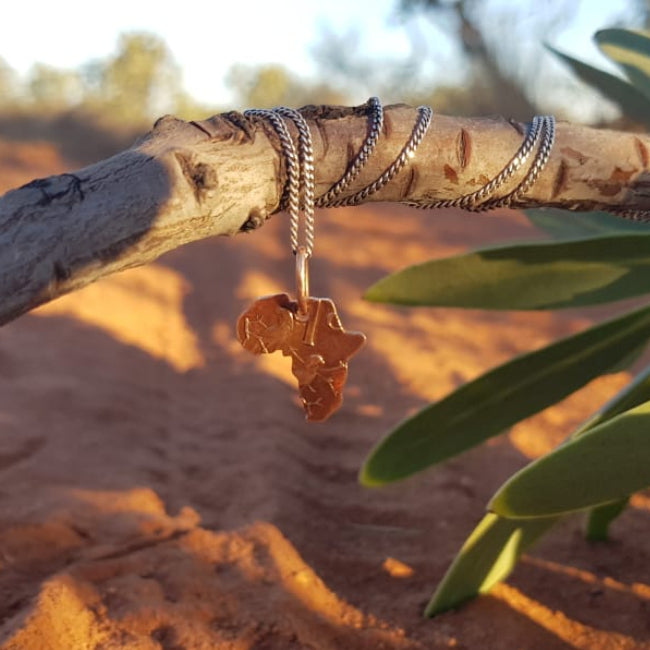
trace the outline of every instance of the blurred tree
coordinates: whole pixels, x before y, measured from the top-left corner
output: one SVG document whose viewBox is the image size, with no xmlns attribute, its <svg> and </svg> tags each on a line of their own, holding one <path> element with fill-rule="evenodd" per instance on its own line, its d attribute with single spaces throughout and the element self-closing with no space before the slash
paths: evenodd
<svg viewBox="0 0 650 650">
<path fill-rule="evenodd" d="M 639 24 L 639 27 L 646 29 L 650 29 L 650 0 L 634 0 L 633 9 L 637 15 Z"/>
<path fill-rule="evenodd" d="M 66 114 L 72 110 L 77 119 L 90 119 L 111 129 L 122 127 L 129 130 L 149 125 L 154 118 L 168 112 L 185 119 L 203 118 L 210 112 L 217 112 L 216 108 L 203 105 L 195 101 L 183 88 L 181 72 L 164 41 L 158 36 L 147 33 L 126 33 L 119 37 L 116 54 L 104 59 L 90 61 L 76 70 L 61 69 L 42 63 L 35 64 L 30 71 L 25 85 L 22 84 L 13 70 L 0 58 L 0 107 L 16 109 L 23 114 L 46 112 L 52 114 Z"/>
<path fill-rule="evenodd" d="M 414 98 L 422 96 L 422 89 L 432 87 L 422 64 L 423 59 L 421 48 L 416 45 L 412 48 L 412 52 L 403 60 L 386 57 L 381 58 L 366 53 L 361 32 L 356 26 L 342 32 L 338 32 L 324 24 L 321 29 L 320 39 L 312 48 L 312 54 L 318 66 L 318 77 L 327 79 L 330 84 L 353 102 L 360 103 L 364 101 L 371 95 L 379 95 L 386 101 L 403 101 L 411 103 Z"/>
<path fill-rule="evenodd" d="M 15 71 L 8 65 L 4 59 L 0 58 L 0 106 L 6 107 L 13 104 L 20 99 L 22 89 L 19 82 Z"/>
<path fill-rule="evenodd" d="M 173 107 L 171 111 L 176 117 L 187 120 L 204 119 L 208 115 L 215 114 L 221 112 L 226 109 L 221 109 L 214 105 L 208 105 L 197 101 L 186 91 L 182 88 L 178 88 L 176 94 L 169 98 Z"/>
<path fill-rule="evenodd" d="M 78 71 L 60 69 L 41 63 L 37 63 L 32 68 L 29 74 L 27 87 L 28 91 L 28 99 L 35 104 L 39 110 L 62 110 L 79 104 L 83 100 L 84 90 L 82 78 Z"/>
<path fill-rule="evenodd" d="M 499 113 L 521 119 L 527 119 L 538 111 L 541 49 L 544 41 L 560 26 L 564 27 L 575 15 L 578 3 L 561 0 L 544 0 L 542 12 L 540 2 L 500 3 L 471 0 L 399 0 L 399 10 L 404 14 L 423 13 L 453 41 L 469 65 L 469 83 L 475 90 L 476 107 L 480 113 Z"/>
<path fill-rule="evenodd" d="M 412 52 L 402 60 L 392 59 L 381 60 L 365 55 L 362 41 L 355 29 L 341 35 L 325 28 L 312 52 L 319 66 L 319 74 L 334 80 L 358 101 L 363 101 L 362 95 L 378 94 L 388 101 L 405 101 L 409 103 L 433 103 L 438 110 L 461 115 L 499 113 L 523 119 L 535 113 L 535 108 L 518 79 L 505 73 L 486 42 L 482 33 L 469 18 L 465 0 L 452 3 L 422 0 L 400 0 L 399 15 L 403 23 L 416 14 L 425 14 L 445 39 L 456 45 L 460 56 L 451 56 L 455 70 L 454 81 L 440 81 L 439 72 L 432 63 L 440 60 L 440 36 L 433 38 L 412 31 Z"/>
<path fill-rule="evenodd" d="M 240 108 L 252 107 L 259 108 L 269 108 L 281 105 L 300 106 L 312 103 L 321 103 L 334 104 L 347 102 L 345 94 L 334 89 L 326 83 L 314 83 L 303 80 L 293 74 L 285 67 L 277 64 L 271 64 L 260 66 L 247 66 L 238 64 L 232 67 L 227 74 L 226 83 L 236 94 L 236 105 Z"/>
<path fill-rule="evenodd" d="M 357 102 L 372 94 L 379 94 L 385 101 L 405 101 L 412 104 L 429 102 L 439 111 L 459 115 L 495 113 L 527 120 L 532 114 L 548 111 L 576 119 L 577 108 L 573 100 L 579 94 L 579 103 L 589 116 L 581 119 L 609 119 L 615 112 L 602 98 L 561 69 L 544 49 L 544 42 L 550 41 L 576 21 L 581 3 L 572 0 L 529 0 L 396 0 L 394 20 L 408 35 L 412 50 L 400 59 L 368 57 L 358 28 L 342 34 L 326 27 L 313 50 L 321 78 L 327 78 L 336 88 L 341 87 Z M 634 2 L 649 6 L 650 0 L 627 0 L 613 9 L 599 8 L 608 27 L 617 14 L 627 25 L 639 23 L 639 17 L 631 9 Z"/>
<path fill-rule="evenodd" d="M 84 67 L 87 101 L 96 107 L 109 110 L 115 119 L 131 122 L 148 122 L 155 117 L 167 112 L 173 112 L 179 97 L 183 97 L 182 80 L 180 71 L 164 41 L 156 35 L 143 32 L 123 33 L 118 40 L 117 53 L 106 60 L 92 62 Z"/>
<path fill-rule="evenodd" d="M 292 93 L 292 80 L 289 72 L 284 67 L 277 65 L 268 65 L 261 67 L 253 67 L 237 64 L 228 71 L 226 78 L 226 84 L 235 92 L 238 99 L 242 105 L 260 108 L 269 108 L 286 103 L 286 97 Z"/>
</svg>

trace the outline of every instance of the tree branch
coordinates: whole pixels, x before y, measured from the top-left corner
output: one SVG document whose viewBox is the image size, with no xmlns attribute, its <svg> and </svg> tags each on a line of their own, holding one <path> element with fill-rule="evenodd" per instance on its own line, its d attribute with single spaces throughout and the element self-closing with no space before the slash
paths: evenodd
<svg viewBox="0 0 650 650">
<path fill-rule="evenodd" d="M 34 181 L 0 198 L 0 323 L 4 323 L 36 306 L 116 271 L 143 264 L 185 243 L 215 235 L 230 235 L 259 226 L 279 209 L 286 172 L 275 132 L 265 122 L 229 112 L 201 122 L 184 122 L 171 117 L 161 118 L 143 140 L 125 152 L 75 172 Z M 532 188 L 515 207 L 552 206 L 573 210 L 611 209 L 650 210 L 650 136 L 559 123 L 550 162 Z M 466 119 L 437 115 L 416 154 L 394 180 L 366 201 L 421 202 L 453 198 L 475 191 L 502 170 L 521 144 L 525 126 L 502 119 Z M 321 195 L 342 176 L 363 141 L 368 127 L 365 108 L 321 106 L 302 109 L 312 129 L 316 169 L 316 193 Z M 377 149 L 347 193 L 352 194 L 378 177 L 393 162 L 408 139 L 416 119 L 416 109 L 401 104 L 385 108 L 385 127 Z M 521 178 L 525 170 L 500 190 L 505 195 Z"/>
</svg>

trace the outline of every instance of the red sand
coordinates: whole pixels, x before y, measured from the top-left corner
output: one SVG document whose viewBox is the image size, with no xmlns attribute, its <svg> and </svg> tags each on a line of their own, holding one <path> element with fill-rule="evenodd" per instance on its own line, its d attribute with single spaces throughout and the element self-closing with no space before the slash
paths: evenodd
<svg viewBox="0 0 650 650">
<path fill-rule="evenodd" d="M 0 647 L 4 650 L 200 650 L 353 650 L 454 648 L 504 650 L 617 649 L 650 648 L 650 498 L 639 495 L 615 526 L 611 544 L 589 544 L 581 537 L 579 517 L 565 521 L 526 558 L 506 585 L 460 609 L 431 621 L 420 618 L 423 607 L 462 542 L 482 515 L 485 503 L 503 480 L 530 457 L 544 453 L 629 379 L 624 373 L 598 380 L 560 405 L 438 469 L 379 491 L 358 487 L 355 476 L 365 455 L 379 437 L 407 414 L 505 359 L 588 325 L 595 312 L 516 314 L 453 310 L 405 310 L 363 303 L 362 290 L 391 269 L 495 241 L 541 236 L 519 215 L 425 214 L 384 205 L 319 213 L 312 291 L 336 299 L 345 327 L 365 331 L 369 345 L 353 359 L 344 407 L 327 424 L 305 423 L 285 357 L 254 358 L 240 349 L 234 337 L 234 320 L 252 297 L 293 288 L 285 219 L 278 217 L 251 235 L 201 242 L 176 251 L 155 264 L 118 275 L 59 300 L 5 327 L 0 334 L 0 519 Z M 0 146 L 4 188 L 65 167 L 50 146 Z"/>
</svg>

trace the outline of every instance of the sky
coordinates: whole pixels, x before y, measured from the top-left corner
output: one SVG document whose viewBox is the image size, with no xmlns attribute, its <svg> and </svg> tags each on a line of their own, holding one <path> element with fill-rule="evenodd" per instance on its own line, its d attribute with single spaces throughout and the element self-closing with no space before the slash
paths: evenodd
<svg viewBox="0 0 650 650">
<path fill-rule="evenodd" d="M 223 80 L 224 75 L 233 64 L 281 63 L 301 75 L 311 75 L 315 70 L 310 51 L 325 24 L 335 33 L 346 33 L 352 26 L 358 30 L 366 53 L 370 55 L 404 57 L 410 52 L 408 30 L 394 19 L 397 0 L 329 0 L 325 3 L 302 0 L 251 0 L 237 2 L 220 0 L 167 3 L 135 0 L 112 0 L 94 3 L 87 0 L 21 0 L 8 0 L 0 26 L 0 57 L 23 76 L 35 62 L 43 62 L 57 67 L 74 68 L 91 59 L 104 58 L 114 51 L 118 35 L 123 31 L 145 30 L 159 34 L 166 41 L 182 70 L 185 87 L 197 99 L 209 105 L 228 105 L 233 99 Z M 590 42 L 591 35 L 596 29 L 611 25 L 612 0 L 583 0 L 575 28 L 559 33 L 555 44 L 571 54 L 606 65 Z M 500 0 L 502 4 L 517 4 L 517 0 Z M 543 8 L 545 0 L 539 0 L 538 7 Z"/>
</svg>

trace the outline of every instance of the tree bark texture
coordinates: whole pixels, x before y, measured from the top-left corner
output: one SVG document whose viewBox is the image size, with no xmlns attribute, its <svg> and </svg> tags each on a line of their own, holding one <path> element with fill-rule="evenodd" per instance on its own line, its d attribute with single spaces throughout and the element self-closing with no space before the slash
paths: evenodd
<svg viewBox="0 0 650 650">
<path fill-rule="evenodd" d="M 194 240 L 256 228 L 279 209 L 286 177 L 280 145 L 273 128 L 262 120 L 231 112 L 199 122 L 185 122 L 168 116 L 158 120 L 151 132 L 129 150 L 73 173 L 39 179 L 0 197 L 0 323 L 5 323 L 36 306 L 115 271 L 147 263 L 166 252 Z M 650 136 L 559 123 L 550 160 L 536 183 L 515 207 L 552 206 L 573 210 L 613 209 L 650 210 Z M 390 183 L 366 201 L 417 202 L 452 199 L 479 189 L 506 166 L 522 142 L 526 125 L 502 119 L 460 118 L 436 115 L 416 154 Z M 322 195 L 342 176 L 364 140 L 368 127 L 365 106 L 355 108 L 320 106 L 301 109 L 312 131 L 316 174 L 316 196 Z M 386 107 L 383 133 L 367 165 L 346 193 L 351 195 L 377 178 L 395 159 L 410 136 L 418 111 L 404 104 Z M 528 165 L 497 193 L 504 196 L 523 177 Z"/>
</svg>

